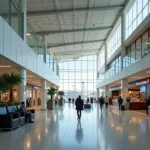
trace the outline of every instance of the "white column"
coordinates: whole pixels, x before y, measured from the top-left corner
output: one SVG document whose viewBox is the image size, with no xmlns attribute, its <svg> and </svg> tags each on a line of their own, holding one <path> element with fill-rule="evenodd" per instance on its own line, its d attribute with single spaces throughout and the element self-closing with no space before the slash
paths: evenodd
<svg viewBox="0 0 150 150">
<path fill-rule="evenodd" d="M 26 44 L 26 40 L 27 26 L 27 1 L 25 0 L 19 0 L 20 6 L 23 12 L 23 17 L 24 15 L 23 22 L 23 38 Z"/>
<path fill-rule="evenodd" d="M 128 79 L 126 78 L 124 79 L 122 79 L 121 82 L 121 96 L 123 99 L 125 101 L 128 95 Z"/>
<path fill-rule="evenodd" d="M 47 109 L 46 105 L 47 107 L 46 102 L 46 80 L 42 79 L 44 80 L 41 80 L 41 88 L 40 92 L 41 104 L 41 108 L 42 110 L 46 110 Z"/>
<path fill-rule="evenodd" d="M 121 69 L 123 69 L 123 59 L 126 54 L 126 50 L 124 40 L 125 42 L 125 35 L 126 37 L 125 32 L 125 27 L 126 29 L 125 24 L 125 15 L 126 14 L 122 13 L 121 18 Z"/>
<path fill-rule="evenodd" d="M 105 86 L 104 88 L 105 96 L 109 97 L 107 96 L 109 96 L 109 91 L 108 86 Z"/>
<path fill-rule="evenodd" d="M 26 102 L 26 70 L 25 69 L 21 69 L 19 73 L 22 78 L 21 82 L 19 86 L 19 91 L 18 95 L 20 103 L 21 102 Z"/>
<path fill-rule="evenodd" d="M 47 54 L 47 36 L 45 34 L 43 37 L 42 35 L 42 39 L 44 46 L 45 44 L 46 49 L 43 49 L 43 60 L 46 64 L 47 60 L 46 58 Z"/>
<path fill-rule="evenodd" d="M 105 41 L 105 73 L 108 69 L 107 68 L 107 45 Z"/>
<path fill-rule="evenodd" d="M 99 97 L 99 89 L 97 89 L 97 101 Z"/>
</svg>

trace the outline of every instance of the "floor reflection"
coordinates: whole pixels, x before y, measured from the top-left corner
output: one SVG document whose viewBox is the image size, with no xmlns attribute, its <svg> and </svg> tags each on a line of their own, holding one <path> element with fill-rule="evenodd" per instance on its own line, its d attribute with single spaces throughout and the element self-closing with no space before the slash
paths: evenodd
<svg viewBox="0 0 150 150">
<path fill-rule="evenodd" d="M 0 146 L 0 150 L 34 150 L 50 150 L 48 149 L 57 150 L 118 150 L 142 150 L 140 149 L 148 150 L 150 146 L 150 141 L 149 143 L 150 135 L 150 120 L 148 116 L 142 114 L 124 111 L 120 111 L 116 107 L 109 107 L 107 111 L 105 107 L 101 113 L 99 104 L 93 104 L 92 109 L 86 109 L 82 111 L 82 117 L 80 122 L 78 122 L 74 103 L 68 103 L 61 107 L 57 106 L 54 111 L 36 111 L 36 119 L 34 124 L 28 124 L 10 132 L 0 132 L 0 139 L 1 143 Z"/>
<path fill-rule="evenodd" d="M 76 139 L 78 143 L 81 143 L 84 137 L 83 130 L 81 125 L 81 121 L 78 121 L 77 125 L 76 134 Z"/>
</svg>

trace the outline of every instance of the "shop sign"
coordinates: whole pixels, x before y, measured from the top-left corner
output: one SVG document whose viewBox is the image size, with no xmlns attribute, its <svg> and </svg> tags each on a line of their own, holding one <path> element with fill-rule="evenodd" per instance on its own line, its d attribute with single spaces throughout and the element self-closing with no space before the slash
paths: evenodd
<svg viewBox="0 0 150 150">
<path fill-rule="evenodd" d="M 142 85 L 147 84 L 147 81 L 139 81 L 141 82 L 136 82 L 137 87 L 138 85 Z"/>
<path fill-rule="evenodd" d="M 34 86 L 34 90 L 35 89 L 39 90 L 40 88 L 38 86 Z"/>
</svg>

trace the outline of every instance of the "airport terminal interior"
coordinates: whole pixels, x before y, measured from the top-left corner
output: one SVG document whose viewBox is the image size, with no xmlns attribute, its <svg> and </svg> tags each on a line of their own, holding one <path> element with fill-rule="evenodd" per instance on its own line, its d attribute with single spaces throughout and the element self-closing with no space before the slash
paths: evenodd
<svg viewBox="0 0 150 150">
<path fill-rule="evenodd" d="M 0 150 L 78 150 L 142 150 L 140 149 L 148 150 L 150 146 L 149 140 L 150 138 L 150 38 L 150 0 L 0 0 Z M 77 114 L 81 112 L 82 116 Z"/>
</svg>

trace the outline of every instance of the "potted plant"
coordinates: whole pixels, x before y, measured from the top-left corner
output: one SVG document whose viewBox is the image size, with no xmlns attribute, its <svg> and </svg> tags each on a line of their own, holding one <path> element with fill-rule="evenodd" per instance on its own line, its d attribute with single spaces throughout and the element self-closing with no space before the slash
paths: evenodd
<svg viewBox="0 0 150 150">
<path fill-rule="evenodd" d="M 0 102 L 2 99 L 1 98 L 2 94 L 8 90 L 9 90 L 6 82 L 2 77 L 1 75 L 0 77 Z"/>
<path fill-rule="evenodd" d="M 63 91 L 58 91 L 58 95 L 60 96 L 59 103 L 60 106 L 63 106 L 63 97 L 65 94 L 65 92 Z"/>
<path fill-rule="evenodd" d="M 20 84 L 22 79 L 21 76 L 18 74 L 11 73 L 11 74 L 6 73 L 6 74 L 1 75 L 2 79 L 4 79 L 6 83 L 6 85 L 8 88 L 10 92 L 9 97 L 10 102 L 14 101 L 13 100 L 13 88 L 18 85 L 19 85 L 19 82 Z"/>
<path fill-rule="evenodd" d="M 47 103 L 47 109 L 52 110 L 54 109 L 54 102 L 53 98 L 56 93 L 57 93 L 57 89 L 53 87 L 51 87 L 47 90 L 47 94 L 50 95 L 50 98 Z"/>
</svg>

